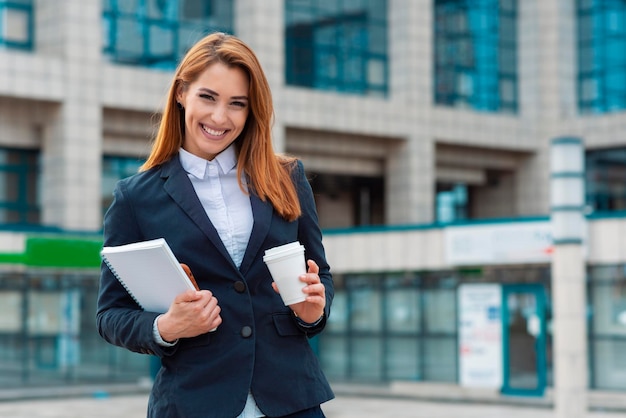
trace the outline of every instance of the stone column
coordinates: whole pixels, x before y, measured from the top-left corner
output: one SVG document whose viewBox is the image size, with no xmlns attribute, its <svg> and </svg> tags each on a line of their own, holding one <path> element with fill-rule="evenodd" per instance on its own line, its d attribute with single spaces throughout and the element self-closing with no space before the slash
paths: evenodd
<svg viewBox="0 0 626 418">
<path fill-rule="evenodd" d="M 428 223 L 434 221 L 435 158 L 434 141 L 431 134 L 433 85 L 432 65 L 433 47 L 433 8 L 431 0 L 390 0 L 388 4 L 389 40 L 388 62 L 389 70 L 389 100 L 396 110 L 394 124 L 405 133 L 402 143 L 395 147 L 386 160 L 385 183 L 386 224 Z"/>
<path fill-rule="evenodd" d="M 551 216 L 554 250 L 551 269 L 553 314 L 554 411 L 557 418 L 582 418 L 587 416 L 588 402 L 587 396 L 588 382 L 586 279 L 585 259 L 583 245 L 585 233 L 585 220 L 583 215 L 584 191 L 584 148 L 581 139 L 564 137 L 552 140 L 551 159 Z"/>
<path fill-rule="evenodd" d="M 256 0 L 236 0 L 234 12 L 236 21 L 234 25 L 236 34 L 253 49 L 259 60 L 272 90 L 276 119 L 273 126 L 273 139 L 274 147 L 277 152 L 284 152 L 286 144 L 284 124 L 278 111 L 280 107 L 280 101 L 283 95 L 282 91 L 284 86 L 285 72 L 285 44 L 284 33 L 285 29 L 284 14 L 284 0 L 265 0 L 261 2 Z"/>
<path fill-rule="evenodd" d="M 37 12 L 37 50 L 43 54 L 47 54 L 63 61 L 64 75 L 64 98 L 52 123 L 45 128 L 42 149 L 42 224 L 74 230 L 98 230 L 101 226 L 100 190 L 102 127 L 102 111 L 99 99 L 101 95 L 100 86 L 102 11 L 100 1 L 60 0 L 53 2 L 37 0 L 35 5 Z"/>
</svg>

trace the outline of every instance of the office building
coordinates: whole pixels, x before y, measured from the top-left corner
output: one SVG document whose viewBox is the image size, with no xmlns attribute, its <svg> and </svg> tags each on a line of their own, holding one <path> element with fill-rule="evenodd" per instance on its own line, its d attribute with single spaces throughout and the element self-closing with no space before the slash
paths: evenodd
<svg viewBox="0 0 626 418">
<path fill-rule="evenodd" d="M 626 196 L 626 6 L 621 2 L 533 0 L 107 0 L 0 0 L 0 353 L 0 385 L 95 381 L 129 381 L 145 375 L 148 359 L 108 346 L 96 335 L 94 321 L 102 218 L 116 180 L 135 173 L 147 153 L 173 69 L 186 48 L 202 35 L 217 30 L 236 34 L 255 49 L 273 88 L 276 115 L 274 130 L 276 150 L 301 157 L 311 179 L 337 290 L 328 330 L 313 343 L 331 380 L 365 382 L 416 381 L 464 384 L 459 329 L 463 313 L 458 308 L 466 284 L 497 284 L 501 292 L 489 318 L 503 325 L 496 338 L 502 360 L 494 372 L 497 384 L 510 393 L 541 393 L 552 381 L 551 301 L 557 298 L 551 287 L 551 143 L 560 137 L 579 140 L 585 150 L 585 238 L 587 284 L 589 389 L 626 390 L 626 365 L 621 354 L 626 344 L 626 250 L 624 241 Z"/>
</svg>

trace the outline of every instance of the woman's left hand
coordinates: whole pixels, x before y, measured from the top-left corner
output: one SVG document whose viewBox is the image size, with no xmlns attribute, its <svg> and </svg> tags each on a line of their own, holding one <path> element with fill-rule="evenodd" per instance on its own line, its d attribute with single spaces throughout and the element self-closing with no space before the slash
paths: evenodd
<svg viewBox="0 0 626 418">
<path fill-rule="evenodd" d="M 320 319 L 323 314 L 326 303 L 325 287 L 318 276 L 319 268 L 317 264 L 312 260 L 307 260 L 308 269 L 307 273 L 299 277 L 300 281 L 305 282 L 307 285 L 303 288 L 303 292 L 307 295 L 305 301 L 290 305 L 290 307 L 301 320 L 307 323 L 313 323 Z M 278 289 L 275 282 L 272 282 L 272 286 L 278 294 Z"/>
</svg>

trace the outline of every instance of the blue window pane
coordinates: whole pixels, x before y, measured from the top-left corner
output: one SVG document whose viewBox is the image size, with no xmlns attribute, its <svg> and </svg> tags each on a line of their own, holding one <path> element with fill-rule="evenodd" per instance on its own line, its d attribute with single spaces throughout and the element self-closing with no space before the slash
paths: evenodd
<svg viewBox="0 0 626 418">
<path fill-rule="evenodd" d="M 626 108 L 626 57 L 623 53 L 626 49 L 626 4 L 622 1 L 609 0 L 605 1 L 577 0 L 578 68 L 578 102 L 579 110 L 583 113 L 602 113 L 622 110 Z"/>
<path fill-rule="evenodd" d="M 422 380 L 420 359 L 422 355 L 421 350 L 421 346 L 417 339 L 409 337 L 401 338 L 396 338 L 392 337 L 386 341 L 385 360 L 385 364 L 388 378 L 392 380 L 411 380 L 415 381 Z"/>
<path fill-rule="evenodd" d="M 442 223 L 448 223 L 468 219 L 469 204 L 468 193 L 468 187 L 463 184 L 448 185 L 446 184 L 437 184 L 436 205 L 436 212 L 437 222 Z"/>
<path fill-rule="evenodd" d="M 105 156 L 104 155 L 102 165 L 101 198 L 101 203 L 102 213 L 104 214 L 112 202 L 113 198 L 112 194 L 117 181 L 130 176 L 138 172 L 139 168 L 143 163 L 144 161 L 138 158 L 129 157 Z"/>
<path fill-rule="evenodd" d="M 233 1 L 226 0 L 105 0 L 103 7 L 103 26 L 104 52 L 113 62 L 132 65 L 137 65 L 155 68 L 171 69 L 175 67 L 182 56 L 199 38 L 213 31 L 233 32 Z"/>
<path fill-rule="evenodd" d="M 586 202 L 591 211 L 621 211 L 626 210 L 626 183 L 623 182 L 626 177 L 626 148 L 618 148 L 586 152 L 586 182 L 585 186 L 586 194 Z"/>
<path fill-rule="evenodd" d="M 40 223 L 39 180 L 40 176 L 39 151 L 35 151 L 2 148 L 0 152 L 0 224 L 25 224 L 34 225 Z"/>
<path fill-rule="evenodd" d="M 4 46 L 13 48 L 29 50 L 33 48 L 34 30 L 33 7 L 32 0 L 0 0 L 0 47 Z"/>
<path fill-rule="evenodd" d="M 470 107 L 476 110 L 494 112 L 517 112 L 517 27 L 516 0 L 436 0 L 435 5 L 435 103 L 448 106 Z"/>
<path fill-rule="evenodd" d="M 340 1 L 286 0 L 285 11 L 286 80 L 289 85 L 365 95 L 384 95 L 387 91 L 387 50 L 386 1 L 344 0 Z"/>
</svg>

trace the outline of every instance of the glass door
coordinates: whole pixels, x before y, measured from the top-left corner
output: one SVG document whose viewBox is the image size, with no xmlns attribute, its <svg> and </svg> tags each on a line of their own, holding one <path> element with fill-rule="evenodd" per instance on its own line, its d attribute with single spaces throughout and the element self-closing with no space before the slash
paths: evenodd
<svg viewBox="0 0 626 418">
<path fill-rule="evenodd" d="M 546 357 L 545 292 L 542 286 L 538 284 L 503 285 L 503 349 L 504 353 L 503 384 L 502 390 L 503 394 L 534 396 L 542 396 L 546 386 Z"/>
</svg>

